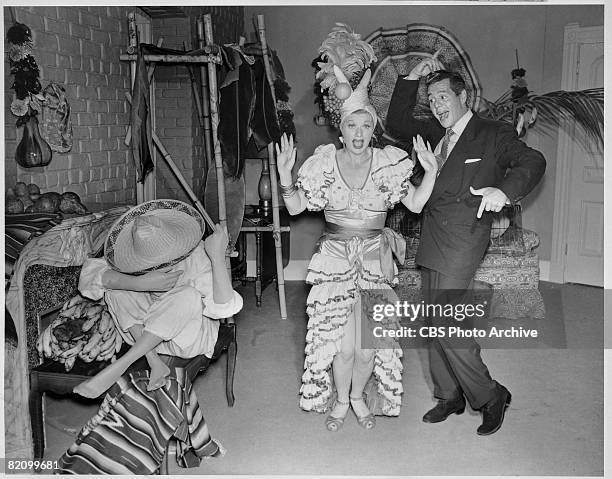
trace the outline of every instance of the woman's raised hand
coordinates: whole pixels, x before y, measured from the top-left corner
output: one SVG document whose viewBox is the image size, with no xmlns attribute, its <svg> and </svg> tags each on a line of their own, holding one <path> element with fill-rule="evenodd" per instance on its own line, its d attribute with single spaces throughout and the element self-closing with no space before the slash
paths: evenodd
<svg viewBox="0 0 612 479">
<path fill-rule="evenodd" d="M 279 174 L 281 184 L 286 185 L 291 184 L 292 180 L 291 172 L 296 160 L 296 148 L 294 143 L 292 134 L 288 139 L 287 136 L 284 132 L 280 140 L 280 148 L 279 144 L 275 144 L 277 159 L 277 167 Z"/>
<path fill-rule="evenodd" d="M 413 140 L 413 146 L 414 150 L 417 154 L 420 162 L 422 166 L 426 173 L 433 173 L 437 172 L 438 166 L 437 160 L 429 143 L 425 144 L 425 142 L 421 136 L 417 135 Z"/>
</svg>

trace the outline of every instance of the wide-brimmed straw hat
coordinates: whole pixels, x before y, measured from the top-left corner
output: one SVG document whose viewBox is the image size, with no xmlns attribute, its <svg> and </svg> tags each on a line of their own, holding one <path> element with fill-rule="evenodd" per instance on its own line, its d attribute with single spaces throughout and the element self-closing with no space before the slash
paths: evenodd
<svg viewBox="0 0 612 479">
<path fill-rule="evenodd" d="M 196 209 L 189 205 L 177 200 L 164 199 L 146 202 L 138 205 L 127 212 L 113 224 L 106 239 L 104 253 L 108 264 L 114 269 L 123 273 L 138 274 L 174 265 L 189 255 L 202 239 L 206 228 L 204 219 Z"/>
</svg>

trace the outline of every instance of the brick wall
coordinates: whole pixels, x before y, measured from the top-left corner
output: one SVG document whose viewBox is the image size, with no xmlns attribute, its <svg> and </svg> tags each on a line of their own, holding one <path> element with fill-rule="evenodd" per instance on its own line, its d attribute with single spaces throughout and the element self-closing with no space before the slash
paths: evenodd
<svg viewBox="0 0 612 479">
<path fill-rule="evenodd" d="M 124 95 L 129 89 L 129 65 L 119 60 L 120 53 L 124 51 L 127 43 L 127 8 L 115 6 L 72 6 L 68 7 L 12 7 L 17 21 L 30 26 L 34 43 L 34 56 L 40 69 L 40 77 L 43 88 L 52 80 L 65 86 L 67 99 L 70 105 L 73 130 L 73 148 L 68 154 L 54 153 L 49 166 L 36 168 L 21 168 L 14 160 L 15 150 L 22 136 L 22 129 L 14 127 L 16 118 L 9 111 L 14 92 L 10 87 L 13 79 L 5 55 L 5 186 L 11 186 L 17 181 L 38 184 L 42 191 L 76 191 L 86 204 L 101 203 L 127 204 L 135 201 L 135 172 L 128 150 L 123 141 L 129 120 L 129 108 Z M 4 24 L 4 38 L 12 23 L 11 17 L 5 9 Z"/>
<path fill-rule="evenodd" d="M 70 106 L 74 140 L 72 150 L 66 154 L 54 153 L 50 165 L 38 168 L 21 168 L 14 160 L 15 150 L 22 136 L 22 131 L 14 126 L 16 118 L 9 112 L 13 93 L 8 61 L 5 57 L 5 183 L 7 187 L 18 181 L 38 184 L 42 191 L 73 191 L 79 194 L 85 203 L 126 204 L 135 202 L 135 170 L 128 148 L 123 142 L 129 120 L 129 105 L 125 100 L 125 92 L 129 91 L 129 64 L 118 59 L 127 46 L 127 13 L 135 7 L 72 6 L 68 7 L 12 7 L 17 21 L 28 25 L 32 31 L 35 57 L 40 69 L 43 88 L 52 80 L 64 85 Z M 198 196 L 202 195 L 202 181 L 204 164 L 203 147 L 203 134 L 200 128 L 188 73 L 185 66 L 159 65 L 156 70 L 156 130 L 168 151 Z M 196 17 L 203 13 L 212 13 L 215 44 L 236 42 L 244 30 L 244 7 L 185 7 L 187 17 L 154 19 L 152 23 L 153 43 L 163 36 L 165 47 L 182 49 L 184 40 L 190 48 L 197 45 Z M 158 162 L 157 196 L 189 200 L 161 157 Z M 4 36 L 12 24 L 12 18 L 5 9 Z"/>
<path fill-rule="evenodd" d="M 198 197 L 202 198 L 204 187 L 203 183 L 205 164 L 203 131 L 200 126 L 195 102 L 193 96 L 190 75 L 185 65 L 174 66 L 167 64 L 157 66 L 155 73 L 156 131 L 170 155 Z M 185 7 L 186 17 L 154 19 L 152 25 L 153 43 L 157 43 L 159 38 L 163 38 L 163 46 L 182 50 L 185 43 L 188 49 L 198 48 L 196 19 L 202 14 L 211 13 L 213 27 L 213 39 L 216 44 L 231 43 L 237 42 L 244 30 L 244 7 Z M 157 196 L 175 198 L 190 202 L 187 195 L 165 163 L 160 157 L 157 164 Z M 195 65 L 193 69 L 197 84 L 197 92 L 201 93 L 200 82 L 200 65 Z"/>
</svg>

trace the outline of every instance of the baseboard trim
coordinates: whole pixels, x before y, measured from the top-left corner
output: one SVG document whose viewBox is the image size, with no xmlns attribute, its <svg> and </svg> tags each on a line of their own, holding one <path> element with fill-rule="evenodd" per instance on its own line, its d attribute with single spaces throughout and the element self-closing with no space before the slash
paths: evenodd
<svg viewBox="0 0 612 479">
<path fill-rule="evenodd" d="M 540 278 L 541 281 L 551 281 L 550 276 L 550 270 L 551 264 L 550 260 L 539 260 Z"/>
</svg>

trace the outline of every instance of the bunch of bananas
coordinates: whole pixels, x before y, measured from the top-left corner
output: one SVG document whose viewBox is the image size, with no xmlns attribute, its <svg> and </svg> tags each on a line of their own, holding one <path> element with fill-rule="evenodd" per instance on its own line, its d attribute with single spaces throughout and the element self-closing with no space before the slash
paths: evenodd
<svg viewBox="0 0 612 479">
<path fill-rule="evenodd" d="M 37 342 L 37 348 L 41 357 L 46 357 L 63 363 L 66 371 L 71 371 L 77 357 L 86 362 L 114 360 L 122 345 L 122 338 L 118 332 L 105 304 L 101 302 L 95 302 L 81 296 L 77 295 L 64 304 L 58 316 L 40 335 Z"/>
</svg>

